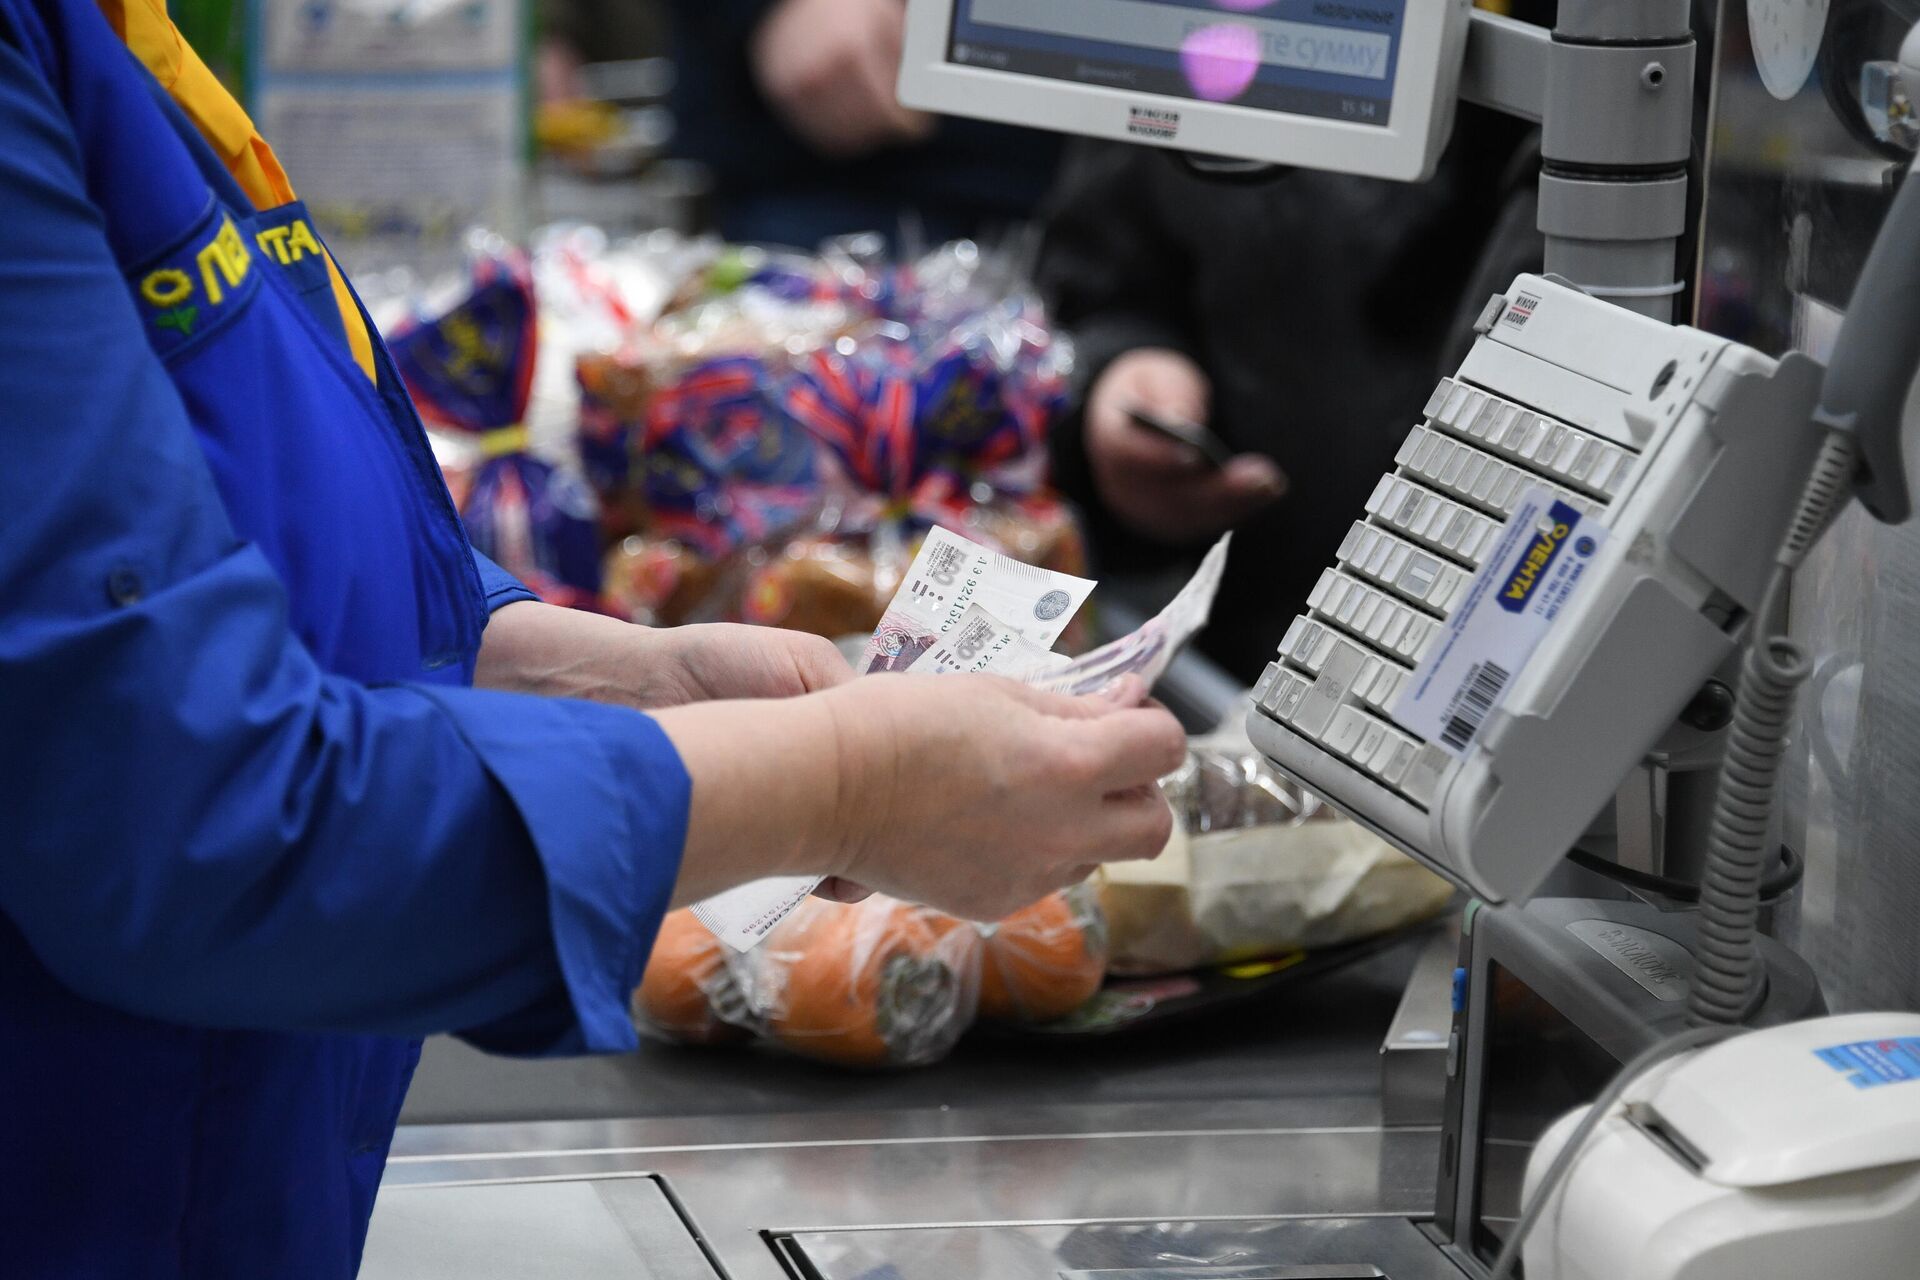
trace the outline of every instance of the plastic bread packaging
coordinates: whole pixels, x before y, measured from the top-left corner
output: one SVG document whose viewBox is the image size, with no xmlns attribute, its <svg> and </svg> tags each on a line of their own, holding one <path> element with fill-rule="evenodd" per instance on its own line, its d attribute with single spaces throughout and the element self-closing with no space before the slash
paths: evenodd
<svg viewBox="0 0 1920 1280">
<path fill-rule="evenodd" d="M 1075 517 L 1043 484 L 1045 421 L 1064 398 L 1072 347 L 1052 332 L 1013 255 L 960 241 L 900 263 L 888 260 L 879 237 L 846 237 L 812 256 L 658 233 L 615 242 L 591 226 L 557 225 L 536 233 L 529 256 L 482 230 L 470 237 L 471 271 L 425 287 L 398 272 L 375 282 L 375 311 L 426 422 L 437 459 L 476 544 L 547 598 L 650 623 L 733 619 L 839 635 L 869 631 L 928 529 L 945 526 L 1029 564 L 1083 575 L 1087 558 Z M 852 424 L 829 441 L 800 413 L 822 360 L 859 391 L 837 408 Z M 1084 645 L 1084 622 L 1062 642 L 1071 651 Z"/>
<path fill-rule="evenodd" d="M 878 237 L 845 237 L 812 256 L 732 248 L 685 276 L 659 316 L 635 327 L 619 345 L 584 352 L 578 360 L 580 458 L 606 513 L 612 546 L 606 571 L 615 612 L 639 621 L 732 620 L 790 627 L 828 636 L 869 633 L 930 528 L 944 527 L 1031 565 L 1079 576 L 1087 558 L 1076 518 L 1043 484 L 1046 423 L 1065 401 L 1073 350 L 1049 325 L 1010 255 L 959 241 L 899 264 L 887 261 Z M 667 559 L 678 564 L 674 591 L 630 590 L 633 583 L 659 583 Z M 688 572 L 688 556 L 705 558 L 714 573 Z M 685 592 L 697 582 L 714 594 L 695 603 Z M 1084 624 L 1064 641 L 1070 649 L 1084 644 Z"/>
<path fill-rule="evenodd" d="M 993 925 L 981 925 L 879 895 L 851 906 L 809 898 L 779 923 L 761 946 L 742 954 L 723 944 L 687 909 L 668 915 L 632 1004 L 637 1027 L 653 1038 L 700 1046 L 753 1041 L 785 1053 L 844 1066 L 871 1069 L 921 1066 L 944 1057 L 979 1018 L 1016 1022 L 1046 1022 L 1069 1013 L 1096 993 L 1105 975 L 1105 930 L 1096 896 L 1088 885 L 1053 894 Z"/>
<path fill-rule="evenodd" d="M 1177 826 L 1167 848 L 1156 860 L 1106 865 L 1095 878 L 1108 925 L 1112 973 L 1134 975 L 1176 972 L 1358 941 L 1426 920 L 1443 912 L 1453 900 L 1453 886 L 1276 774 L 1251 747 L 1229 735 L 1225 740 L 1197 741 L 1184 768 L 1161 783 L 1174 808 Z"/>
<path fill-rule="evenodd" d="M 608 613 L 645 626 L 674 626 L 693 621 L 701 606 L 714 598 L 715 588 L 722 575 L 722 565 L 671 538 L 657 538 L 634 533 L 622 538 L 608 554 L 603 572 L 604 594 Z"/>
<path fill-rule="evenodd" d="M 1085 578 L 1089 561 L 1077 517 L 1062 499 L 1043 491 L 1017 496 L 998 494 L 917 518 L 887 511 L 865 494 L 826 500 L 815 520 L 796 529 L 785 547 L 747 553 L 752 573 L 743 580 L 736 618 L 741 621 L 808 631 L 832 639 L 873 634 L 933 528 L 948 530 L 1012 560 L 1066 577 Z M 1089 610 L 1077 612 L 1055 646 L 1074 653 L 1085 647 L 1090 630 Z"/>
<path fill-rule="evenodd" d="M 886 603 L 880 589 L 889 577 L 876 563 L 869 543 L 811 531 L 762 556 L 749 556 L 750 570 L 741 592 L 740 617 L 743 622 L 802 631 L 829 638 L 870 632 L 877 624 Z"/>
<path fill-rule="evenodd" d="M 424 419 L 439 430 L 467 436 L 466 467 L 450 475 L 450 487 L 460 489 L 458 509 L 474 546 L 552 603 L 597 609 L 601 577 L 597 503 L 576 475 L 534 455 L 526 421 L 539 349 L 538 310 L 530 267 L 523 255 L 483 241 L 484 251 L 475 254 L 463 292 L 432 312 L 410 314 L 394 323 L 386 339 L 391 355 Z"/>
</svg>

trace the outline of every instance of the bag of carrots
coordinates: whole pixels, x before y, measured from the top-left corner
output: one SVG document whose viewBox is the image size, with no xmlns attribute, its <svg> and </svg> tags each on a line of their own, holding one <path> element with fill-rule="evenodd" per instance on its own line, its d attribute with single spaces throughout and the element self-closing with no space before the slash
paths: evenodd
<svg viewBox="0 0 1920 1280">
<path fill-rule="evenodd" d="M 685 909 L 667 916 L 632 1004 L 636 1024 L 645 1034 L 680 1043 L 713 1044 L 757 1040 L 806 1058 L 866 1068 L 920 1066 L 945 1056 L 978 1018 L 1038 1023 L 1069 1014 L 1097 991 L 1105 974 L 1106 934 L 1095 896 L 1085 886 L 1049 896 L 994 925 L 981 925 L 880 896 L 849 906 L 811 898 L 786 918 L 762 944 L 747 954 L 734 953 Z"/>
</svg>

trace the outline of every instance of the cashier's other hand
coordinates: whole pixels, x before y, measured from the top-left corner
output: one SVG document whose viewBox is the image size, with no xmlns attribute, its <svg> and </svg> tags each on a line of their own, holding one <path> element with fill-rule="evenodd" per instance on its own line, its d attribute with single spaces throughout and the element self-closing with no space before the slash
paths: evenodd
<svg viewBox="0 0 1920 1280">
<path fill-rule="evenodd" d="M 1206 423 L 1211 389 L 1206 375 L 1189 357 L 1169 349 L 1141 348 L 1126 352 L 1109 364 L 1090 390 L 1085 413 L 1085 444 L 1096 490 L 1109 511 L 1137 532 L 1168 544 L 1187 544 L 1207 540 L 1237 525 L 1286 493 L 1287 479 L 1273 461 L 1259 454 L 1239 454 L 1223 469 L 1214 469 L 1193 449 L 1140 426 L 1128 416 L 1128 409 L 1143 409 L 1162 416 Z"/>
<path fill-rule="evenodd" d="M 841 880 L 977 920 L 995 920 L 1089 874 L 1098 863 L 1156 857 L 1167 843 L 1172 815 L 1155 782 L 1178 767 L 1187 752 L 1184 731 L 1167 709 L 1145 703 L 1145 686 L 1130 676 L 1102 695 L 1079 697 L 1048 693 L 990 676 L 888 676 L 857 680 L 824 696 L 834 704 L 843 798 L 836 825 L 848 838 L 838 870 Z"/>
<path fill-rule="evenodd" d="M 485 630 L 475 680 L 481 687 L 605 702 L 653 711 L 704 701 L 790 697 L 827 689 L 851 679 L 852 670 L 832 642 L 803 633 L 731 624 L 710 624 L 658 629 L 636 626 L 607 617 L 530 601 L 517 601 L 495 611 Z"/>
<path fill-rule="evenodd" d="M 932 131 L 932 118 L 899 105 L 895 88 L 902 56 L 905 13 L 904 0 L 777 0 L 752 35 L 749 50 L 755 80 L 770 105 L 792 131 L 826 158 L 850 158 L 891 145 L 920 141 Z"/>
<path fill-rule="evenodd" d="M 697 624 L 653 630 L 650 634 L 649 659 L 657 664 L 657 693 L 651 705 L 662 706 L 712 700 L 790 697 L 829 689 L 852 678 L 853 671 L 834 643 L 816 635 L 765 627 L 734 624 Z"/>
</svg>

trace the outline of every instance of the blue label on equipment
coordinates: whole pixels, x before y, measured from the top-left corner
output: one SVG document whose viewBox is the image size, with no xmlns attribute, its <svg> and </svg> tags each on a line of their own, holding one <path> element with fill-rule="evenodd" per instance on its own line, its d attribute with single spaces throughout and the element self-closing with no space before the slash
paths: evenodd
<svg viewBox="0 0 1920 1280">
<path fill-rule="evenodd" d="M 1499 603 L 1507 612 L 1518 613 L 1525 608 L 1537 585 L 1543 581 L 1561 549 L 1579 526 L 1582 514 L 1565 503 L 1557 501 L 1551 507 L 1547 519 L 1522 551 L 1501 592 Z M 1591 539 L 1582 538 L 1575 550 L 1583 558 L 1593 554 L 1595 546 Z"/>
<path fill-rule="evenodd" d="M 1835 1070 L 1848 1076 L 1854 1087 L 1862 1089 L 1920 1079 L 1920 1037 L 1904 1037 L 1892 1039 L 1865 1041 L 1819 1049 L 1815 1055 Z"/>
</svg>

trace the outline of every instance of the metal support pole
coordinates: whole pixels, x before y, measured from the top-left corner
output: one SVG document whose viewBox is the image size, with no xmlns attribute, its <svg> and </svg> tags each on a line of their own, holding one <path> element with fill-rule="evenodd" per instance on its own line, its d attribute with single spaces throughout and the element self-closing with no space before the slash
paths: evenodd
<svg viewBox="0 0 1920 1280">
<path fill-rule="evenodd" d="M 1542 124 L 1542 165 L 1538 225 L 1546 240 L 1546 270 L 1630 310 L 1671 322 L 1680 283 L 1676 247 L 1685 229 L 1687 164 L 1690 155 L 1695 47 L 1689 24 L 1689 0 L 1562 0 L 1553 32 L 1476 10 L 1472 18 L 1461 89 L 1462 98 Z"/>
</svg>

